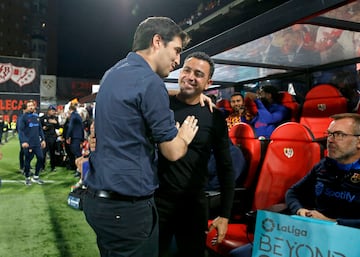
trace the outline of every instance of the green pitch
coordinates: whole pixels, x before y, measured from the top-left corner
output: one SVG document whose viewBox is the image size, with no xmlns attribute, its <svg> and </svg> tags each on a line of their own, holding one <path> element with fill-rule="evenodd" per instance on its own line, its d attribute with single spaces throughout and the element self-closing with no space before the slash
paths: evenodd
<svg viewBox="0 0 360 257">
<path fill-rule="evenodd" d="M 18 157 L 19 151 L 19 142 L 17 137 L 13 137 L 4 145 L 0 146 L 0 149 L 3 153 L 3 158 L 0 162 L 0 177 L 3 181 L 0 190 L 0 257 L 95 257 L 99 256 L 94 233 L 85 220 L 84 214 L 80 211 L 70 208 L 67 204 L 67 197 L 71 187 L 79 180 L 73 176 L 72 172 L 63 167 L 57 167 L 57 172 L 51 172 L 46 170 L 40 174 L 41 179 L 47 182 L 43 185 L 33 184 L 29 186 L 24 185 L 24 177 L 20 174 Z M 32 166 L 35 167 L 35 161 Z"/>
</svg>

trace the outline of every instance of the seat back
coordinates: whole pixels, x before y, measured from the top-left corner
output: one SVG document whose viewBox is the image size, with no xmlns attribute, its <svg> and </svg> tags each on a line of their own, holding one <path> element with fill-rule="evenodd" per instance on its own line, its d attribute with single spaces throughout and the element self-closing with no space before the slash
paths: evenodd
<svg viewBox="0 0 360 257">
<path fill-rule="evenodd" d="M 285 91 L 280 91 L 279 94 L 280 103 L 284 106 L 288 108 L 290 111 L 291 116 L 290 117 L 289 121 L 299 121 L 299 113 L 300 107 L 299 109 L 299 104 L 294 98 L 291 94 Z"/>
<path fill-rule="evenodd" d="M 288 188 L 303 177 L 323 156 L 323 152 L 322 147 L 319 143 L 314 141 L 314 137 L 308 128 L 296 122 L 288 122 L 281 125 L 275 129 L 271 136 L 260 172 L 258 181 L 256 187 L 253 205 L 254 210 L 267 208 L 275 204 L 284 202 L 285 194 Z"/>
<path fill-rule="evenodd" d="M 312 132 L 315 138 L 324 138 L 323 133 L 327 130 L 329 123 L 333 120 L 329 117 L 334 114 L 347 112 L 347 99 L 341 95 L 340 91 L 332 85 L 323 84 L 313 87 L 306 95 L 305 100 L 303 105 L 300 119 L 300 123 L 308 127 Z"/>
<path fill-rule="evenodd" d="M 242 122 L 232 127 L 229 131 L 229 137 L 233 144 L 239 146 L 243 153 L 245 159 L 247 163 L 247 168 L 246 177 L 242 186 L 248 189 L 253 185 L 255 179 L 265 152 L 266 144 L 264 140 L 259 140 L 253 128 L 248 124 Z"/>
</svg>

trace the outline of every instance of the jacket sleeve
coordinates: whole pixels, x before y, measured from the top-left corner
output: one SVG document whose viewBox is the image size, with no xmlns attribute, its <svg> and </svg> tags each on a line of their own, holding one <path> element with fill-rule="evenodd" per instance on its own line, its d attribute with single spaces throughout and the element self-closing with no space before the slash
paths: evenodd
<svg viewBox="0 0 360 257">
<path fill-rule="evenodd" d="M 278 104 L 277 103 L 276 108 L 274 111 L 270 112 L 268 110 L 263 104 L 260 99 L 256 99 L 255 102 L 257 106 L 258 110 L 259 116 L 261 116 L 263 121 L 269 124 L 275 124 L 283 121 L 287 119 L 288 118 L 288 114 L 289 112 L 287 108 L 283 106 Z"/>
<path fill-rule="evenodd" d="M 29 140 L 25 134 L 26 124 L 26 122 L 25 115 L 22 115 L 20 120 L 18 124 L 18 129 L 20 144 L 23 144 L 25 142 L 29 142 Z"/>
<path fill-rule="evenodd" d="M 285 197 L 285 201 L 292 214 L 296 214 L 297 211 L 301 208 L 314 208 L 315 204 L 315 196 L 314 191 L 316 180 L 316 168 L 314 167 L 308 174 L 299 181 L 289 188 L 287 192 Z"/>
<path fill-rule="evenodd" d="M 227 125 L 224 118 L 220 115 L 216 115 L 216 113 L 214 113 L 216 127 L 216 131 L 214 137 L 215 138 L 213 147 L 215 160 L 216 160 L 217 173 L 219 181 L 220 186 L 221 198 L 221 211 L 220 216 L 226 218 L 230 218 L 232 206 L 233 202 L 235 182 L 234 173 L 230 151 L 228 134 Z"/>
</svg>

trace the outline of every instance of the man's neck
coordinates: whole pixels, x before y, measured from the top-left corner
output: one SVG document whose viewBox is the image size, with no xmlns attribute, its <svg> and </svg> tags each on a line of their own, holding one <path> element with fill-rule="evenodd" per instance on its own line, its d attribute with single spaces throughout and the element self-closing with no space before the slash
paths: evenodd
<svg viewBox="0 0 360 257">
<path fill-rule="evenodd" d="M 187 96 L 180 93 L 179 92 L 176 96 L 176 98 L 180 101 L 189 105 L 195 105 L 200 103 L 200 95 L 193 96 L 191 97 L 192 96 Z"/>
</svg>

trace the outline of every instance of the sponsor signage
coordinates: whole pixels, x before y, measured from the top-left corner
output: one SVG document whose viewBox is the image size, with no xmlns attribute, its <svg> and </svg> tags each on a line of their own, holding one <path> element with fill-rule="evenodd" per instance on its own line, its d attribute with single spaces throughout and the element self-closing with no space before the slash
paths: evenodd
<svg viewBox="0 0 360 257">
<path fill-rule="evenodd" d="M 4 120 L 9 121 L 7 122 L 15 121 L 22 111 L 21 108 L 22 104 L 31 99 L 36 101 L 38 106 L 40 101 L 40 82 L 41 60 L 32 58 L 24 58 L 4 56 L 0 56 L 0 114 L 4 115 Z"/>
<path fill-rule="evenodd" d="M 360 257 L 360 249 L 357 245 L 360 237 L 360 229 L 337 225 L 335 222 L 331 222 L 310 218 L 297 216 L 295 215 L 291 216 L 265 211 L 258 211 L 255 232 L 254 244 L 252 257 L 271 257 L 275 256 L 292 257 Z"/>
<path fill-rule="evenodd" d="M 23 58 L 12 57 L 0 56 L 0 92 L 4 92 L 25 93 L 36 93 L 40 94 L 40 72 L 41 62 L 39 59 Z"/>
</svg>

